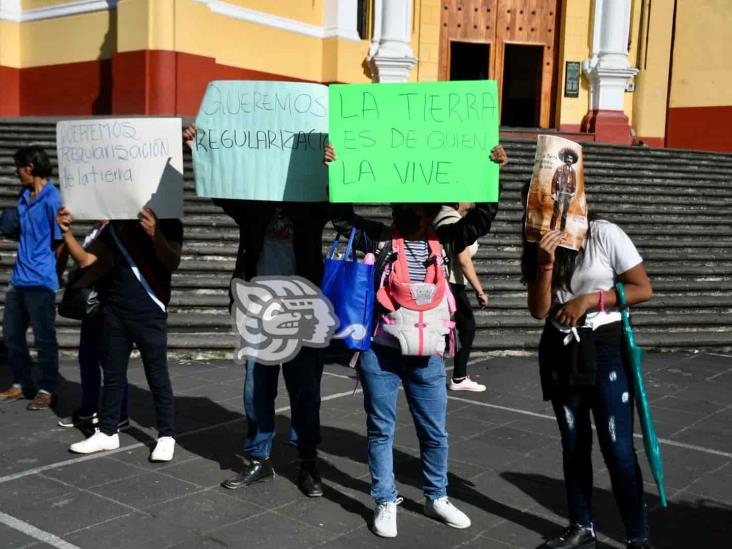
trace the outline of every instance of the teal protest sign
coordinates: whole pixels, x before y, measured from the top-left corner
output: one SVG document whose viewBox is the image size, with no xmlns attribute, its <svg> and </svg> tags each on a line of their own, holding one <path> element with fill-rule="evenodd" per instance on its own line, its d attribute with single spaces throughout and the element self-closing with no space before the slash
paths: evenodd
<svg viewBox="0 0 732 549">
<path fill-rule="evenodd" d="M 330 164 L 329 175 L 330 198 L 332 202 L 475 202 L 498 201 L 498 166 L 489 160 L 490 151 L 498 142 L 499 106 L 495 81 L 468 81 L 396 84 L 330 85 L 330 142 L 335 148 L 337 160 Z"/>
<path fill-rule="evenodd" d="M 237 81 L 214 81 L 209 83 L 196 120 L 197 130 L 192 149 L 197 196 L 218 198 L 278 201 L 327 201 L 327 171 L 322 162 L 328 127 L 328 94 L 326 85 L 284 82 Z"/>
</svg>

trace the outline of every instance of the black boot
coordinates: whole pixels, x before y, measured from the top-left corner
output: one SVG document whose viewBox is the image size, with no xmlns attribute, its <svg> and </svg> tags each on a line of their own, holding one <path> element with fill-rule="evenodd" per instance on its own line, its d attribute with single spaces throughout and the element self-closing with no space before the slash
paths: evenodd
<svg viewBox="0 0 732 549">
<path fill-rule="evenodd" d="M 642 542 L 635 542 L 629 543 L 626 545 L 627 549 L 653 549 L 653 548 L 649 541 L 647 540 L 646 540 Z"/>
<path fill-rule="evenodd" d="M 555 549 L 592 549 L 596 548 L 596 539 L 592 529 L 576 525 L 571 525 L 558 537 L 549 540 L 541 547 Z"/>
<path fill-rule="evenodd" d="M 254 483 L 270 480 L 274 478 L 274 471 L 269 459 L 263 460 L 259 460 L 251 459 L 249 463 L 242 472 L 227 480 L 222 483 L 222 487 L 233 490 L 248 486 Z"/>
<path fill-rule="evenodd" d="M 298 479 L 298 488 L 308 497 L 319 497 L 323 495 L 323 491 L 322 480 L 318 471 L 315 461 L 302 461 L 300 467 Z"/>
</svg>

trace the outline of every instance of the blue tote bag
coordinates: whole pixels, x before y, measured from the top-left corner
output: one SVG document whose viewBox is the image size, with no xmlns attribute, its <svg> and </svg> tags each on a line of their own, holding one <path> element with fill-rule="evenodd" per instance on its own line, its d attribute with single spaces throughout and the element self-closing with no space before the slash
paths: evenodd
<svg viewBox="0 0 732 549">
<path fill-rule="evenodd" d="M 354 227 L 351 232 L 345 252 L 341 258 L 336 257 L 340 236 L 337 236 L 326 258 L 321 288 L 323 293 L 331 302 L 339 321 L 335 337 L 343 340 L 346 347 L 356 351 L 370 350 L 375 296 L 374 280 L 375 272 L 375 265 L 358 262 L 353 247 L 356 231 Z"/>
</svg>

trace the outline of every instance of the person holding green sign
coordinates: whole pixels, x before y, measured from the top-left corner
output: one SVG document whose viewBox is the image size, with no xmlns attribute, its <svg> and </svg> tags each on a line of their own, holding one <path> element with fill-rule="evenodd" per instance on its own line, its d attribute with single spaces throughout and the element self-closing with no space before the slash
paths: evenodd
<svg viewBox="0 0 732 549">
<path fill-rule="evenodd" d="M 375 279 L 380 281 L 377 293 L 377 326 L 370 350 L 361 353 L 358 369 L 364 392 L 364 406 L 367 417 L 369 467 L 372 481 L 371 494 L 375 501 L 373 532 L 380 537 L 397 537 L 396 509 L 400 502 L 393 475 L 393 442 L 396 425 L 397 400 L 400 382 L 404 389 L 420 443 L 425 514 L 449 526 L 461 529 L 470 527 L 471 519 L 451 503 L 447 497 L 448 451 L 446 424 L 447 397 L 444 365 L 445 335 L 449 333 L 454 306 L 449 288 L 443 245 L 450 246 L 453 253 L 459 253 L 489 231 L 498 209 L 498 202 L 476 204 L 460 221 L 430 229 L 441 208 L 441 203 L 393 204 L 391 226 L 357 216 L 349 206 L 342 217 L 333 221 L 340 234 L 350 234 L 353 227 L 358 231 L 354 242 L 365 243 L 362 250 L 376 255 Z M 503 164 L 508 160 L 502 147 L 498 146 L 491 153 L 492 161 Z M 335 150 L 328 145 L 324 159 L 327 163 L 335 160 Z"/>
<path fill-rule="evenodd" d="M 543 547 L 558 549 L 590 549 L 597 545 L 591 509 L 593 476 L 591 458 L 592 441 L 591 412 L 594 417 L 599 443 L 611 478 L 613 492 L 626 528 L 627 547 L 631 549 L 649 549 L 647 512 L 643 494 L 643 482 L 633 442 L 633 413 L 634 387 L 622 343 L 622 327 L 618 296 L 614 287 L 619 279 L 626 287 L 628 304 L 642 303 L 652 298 L 652 289 L 641 258 L 630 238 L 616 225 L 604 220 L 593 220 L 590 224 L 582 249 L 578 252 L 561 246 L 566 233 L 554 230 L 547 232 L 538 243 L 527 242 L 525 234 L 522 261 L 523 279 L 528 286 L 528 307 L 533 317 L 547 320 L 539 347 L 540 374 L 544 400 L 551 400 L 561 435 L 565 483 L 569 507 L 569 527 L 559 536 L 546 542 Z M 524 205 L 529 187 L 524 189 Z"/>
</svg>

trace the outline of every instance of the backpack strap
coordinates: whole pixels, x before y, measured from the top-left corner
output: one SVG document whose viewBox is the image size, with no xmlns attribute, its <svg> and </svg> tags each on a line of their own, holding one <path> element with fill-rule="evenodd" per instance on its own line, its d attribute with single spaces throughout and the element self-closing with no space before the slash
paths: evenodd
<svg viewBox="0 0 732 549">
<path fill-rule="evenodd" d="M 391 276 L 396 275 L 398 281 L 403 282 L 409 282 L 409 272 L 407 258 L 405 251 L 405 240 L 401 234 L 394 228 L 393 230 L 391 244 L 392 250 L 397 254 L 393 262 Z"/>
</svg>

